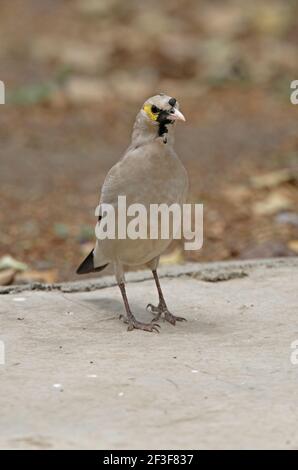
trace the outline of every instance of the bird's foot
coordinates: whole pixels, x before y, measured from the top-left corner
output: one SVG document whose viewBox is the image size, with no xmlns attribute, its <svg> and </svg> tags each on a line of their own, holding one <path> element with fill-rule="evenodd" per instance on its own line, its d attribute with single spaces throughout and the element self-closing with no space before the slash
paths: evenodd
<svg viewBox="0 0 298 470">
<path fill-rule="evenodd" d="M 128 324 L 128 328 L 127 329 L 128 331 L 132 331 L 134 329 L 139 329 L 145 331 L 151 332 L 155 332 L 159 333 L 159 331 L 160 325 L 156 323 L 152 322 L 147 324 L 142 322 L 137 321 L 134 317 L 132 318 L 127 318 L 126 316 L 120 315 L 120 319 L 122 319 L 124 323 Z"/>
<path fill-rule="evenodd" d="M 159 320 L 162 315 L 164 316 L 164 320 L 167 321 L 173 325 L 175 325 L 177 321 L 181 322 L 182 321 L 186 321 L 186 319 L 185 318 L 173 315 L 167 308 L 166 305 L 160 304 L 157 306 L 151 305 L 153 304 L 148 304 L 146 308 L 146 309 L 150 311 L 151 313 L 156 314 L 152 320 L 152 324 L 153 323 Z"/>
<path fill-rule="evenodd" d="M 162 313 L 164 313 L 164 317 L 166 321 L 167 321 L 173 325 L 177 324 L 176 323 L 176 322 L 180 322 L 187 321 L 184 317 L 176 316 L 172 314 L 172 313 L 167 310 L 166 311 Z"/>
</svg>

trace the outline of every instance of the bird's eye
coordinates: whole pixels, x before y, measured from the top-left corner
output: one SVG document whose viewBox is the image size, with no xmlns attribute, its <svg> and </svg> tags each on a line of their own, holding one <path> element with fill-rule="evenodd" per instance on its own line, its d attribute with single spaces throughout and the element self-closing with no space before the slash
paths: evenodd
<svg viewBox="0 0 298 470">
<path fill-rule="evenodd" d="M 159 108 L 154 105 L 152 105 L 151 110 L 153 114 L 157 114 L 160 110 Z"/>
</svg>

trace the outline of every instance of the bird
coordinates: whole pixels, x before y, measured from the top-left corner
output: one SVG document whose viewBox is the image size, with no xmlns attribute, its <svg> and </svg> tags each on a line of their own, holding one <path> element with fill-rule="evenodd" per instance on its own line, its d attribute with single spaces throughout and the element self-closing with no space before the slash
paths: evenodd
<svg viewBox="0 0 298 470">
<path fill-rule="evenodd" d="M 147 99 L 138 113 L 133 128 L 130 144 L 118 162 L 109 170 L 102 186 L 99 207 L 105 204 L 110 204 L 117 212 L 119 195 L 125 196 L 127 205 L 137 203 L 142 204 L 148 209 L 151 204 L 179 204 L 181 208 L 186 200 L 188 188 L 188 176 L 186 170 L 174 149 L 174 129 L 177 121 L 186 121 L 185 117 L 179 109 L 179 102 L 173 97 L 161 93 Z M 164 297 L 157 272 L 160 256 L 170 244 L 173 236 L 172 232 L 167 240 L 160 237 L 153 239 L 121 239 L 117 236 L 113 239 L 97 239 L 94 248 L 80 265 L 77 270 L 77 274 L 83 274 L 102 271 L 105 267 L 111 264 L 121 293 L 125 309 L 125 315 L 119 316 L 128 326 L 128 331 L 137 330 L 143 330 L 149 332 L 159 332 L 160 326 L 158 322 L 161 318 L 173 325 L 187 319 L 172 314 L 169 310 Z M 146 307 L 153 315 L 153 319 L 147 323 L 138 321 L 132 311 L 127 296 L 125 284 L 125 266 L 137 267 L 145 265 L 151 270 L 156 285 L 159 301 L 157 307 L 150 303 Z M 102 215 L 98 216 L 97 227 L 102 223 Z"/>
</svg>

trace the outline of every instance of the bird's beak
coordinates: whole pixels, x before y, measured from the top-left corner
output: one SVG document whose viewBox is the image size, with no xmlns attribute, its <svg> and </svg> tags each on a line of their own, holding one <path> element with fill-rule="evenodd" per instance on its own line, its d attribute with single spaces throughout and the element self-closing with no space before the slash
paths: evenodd
<svg viewBox="0 0 298 470">
<path fill-rule="evenodd" d="M 185 117 L 184 116 L 178 109 L 174 109 L 173 112 L 171 111 L 168 116 L 169 119 L 176 120 L 186 121 Z"/>
</svg>

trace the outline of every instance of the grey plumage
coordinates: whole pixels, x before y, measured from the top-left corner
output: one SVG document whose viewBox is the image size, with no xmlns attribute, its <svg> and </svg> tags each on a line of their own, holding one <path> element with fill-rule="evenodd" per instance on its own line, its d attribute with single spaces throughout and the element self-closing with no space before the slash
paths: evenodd
<svg viewBox="0 0 298 470">
<path fill-rule="evenodd" d="M 185 120 L 183 115 L 179 111 L 179 104 L 174 98 L 164 95 L 157 95 L 147 100 L 138 114 L 133 129 L 131 143 L 119 162 L 110 169 L 104 182 L 101 193 L 100 204 L 112 204 L 117 214 L 118 195 L 126 196 L 127 206 L 136 203 L 144 204 L 148 212 L 151 204 L 160 204 L 165 203 L 169 206 L 174 203 L 183 204 L 186 199 L 188 184 L 187 173 L 173 148 L 175 119 Z M 155 308 L 151 304 L 151 310 L 157 313 L 157 319 L 163 314 L 167 320 L 174 324 L 182 318 L 173 316 L 167 309 L 160 287 L 156 271 L 160 255 L 170 243 L 172 239 L 134 239 L 112 239 L 97 240 L 95 248 L 77 270 L 78 274 L 89 272 L 103 269 L 108 264 L 113 264 L 115 275 L 121 291 L 125 305 L 129 329 L 135 328 L 150 331 L 157 331 L 157 325 L 153 323 L 146 324 L 137 321 L 131 313 L 125 291 L 124 265 L 135 266 L 146 264 L 153 272 L 159 295 L 159 306 Z"/>
</svg>

